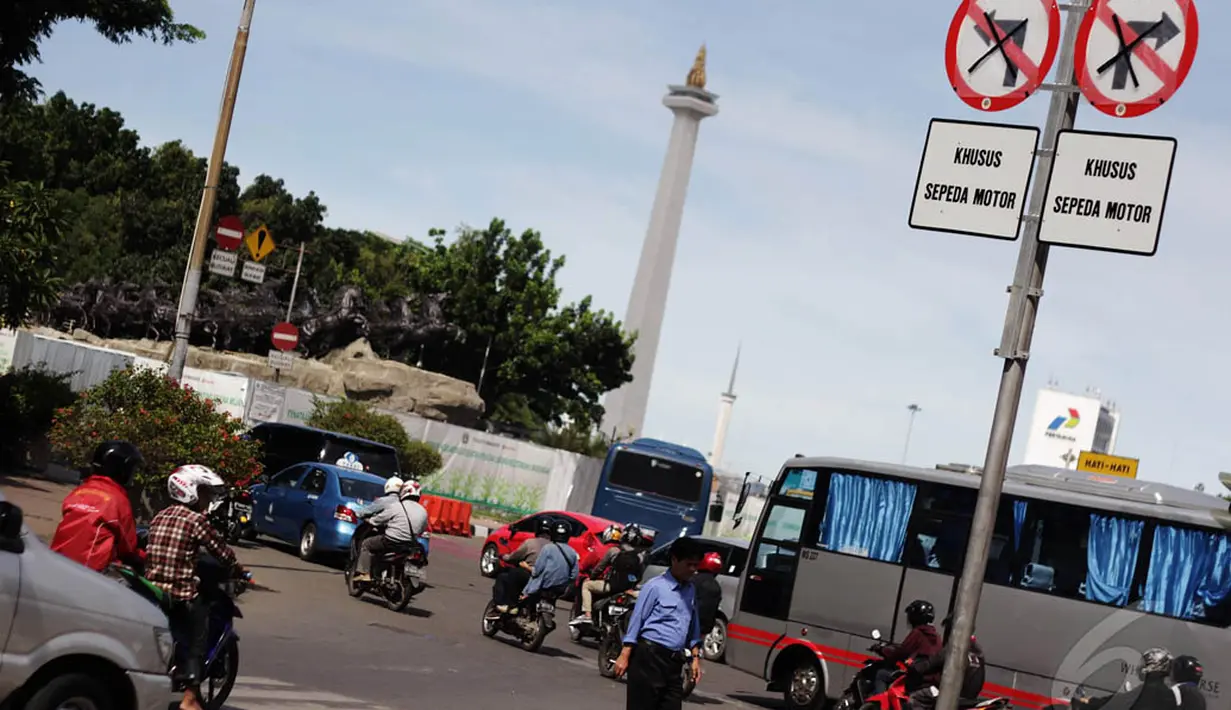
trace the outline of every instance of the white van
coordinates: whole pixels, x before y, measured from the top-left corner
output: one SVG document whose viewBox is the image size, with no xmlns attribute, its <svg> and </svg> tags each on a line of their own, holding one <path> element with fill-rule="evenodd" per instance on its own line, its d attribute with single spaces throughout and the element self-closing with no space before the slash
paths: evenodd
<svg viewBox="0 0 1231 710">
<path fill-rule="evenodd" d="M 56 710 L 63 707 L 84 710 L 166 710 L 172 691 L 167 671 L 174 646 L 164 613 L 127 587 L 54 552 L 23 526 L 21 509 L 0 497 L 0 710 Z"/>
</svg>

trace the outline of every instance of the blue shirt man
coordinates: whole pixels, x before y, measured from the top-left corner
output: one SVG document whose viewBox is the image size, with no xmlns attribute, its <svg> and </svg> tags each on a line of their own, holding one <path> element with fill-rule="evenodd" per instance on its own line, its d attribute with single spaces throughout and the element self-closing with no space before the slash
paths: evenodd
<svg viewBox="0 0 1231 710">
<path fill-rule="evenodd" d="M 574 581 L 578 573 L 578 553 L 566 544 L 555 542 L 543 547 L 536 560 L 531 576 L 522 593 L 522 597 L 525 598 L 542 591 L 570 584 Z"/>
<path fill-rule="evenodd" d="M 624 647 L 614 665 L 615 676 L 628 675 L 626 707 L 630 710 L 681 710 L 683 697 L 684 650 L 692 650 L 691 668 L 687 669 L 695 683 L 700 680 L 700 621 L 696 606 L 696 591 L 692 582 L 702 558 L 703 549 L 693 538 L 681 537 L 670 545 L 670 569 L 644 585 L 638 596 L 623 643 Z"/>
</svg>

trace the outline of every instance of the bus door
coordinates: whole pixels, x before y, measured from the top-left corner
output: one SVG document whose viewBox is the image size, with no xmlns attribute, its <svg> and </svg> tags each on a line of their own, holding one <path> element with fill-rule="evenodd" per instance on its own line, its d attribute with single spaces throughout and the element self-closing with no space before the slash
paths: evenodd
<svg viewBox="0 0 1231 710">
<path fill-rule="evenodd" d="M 801 547 L 800 541 L 809 512 L 816 483 L 816 472 L 795 469 L 789 471 L 767 503 L 761 517 L 761 526 L 752 540 L 734 622 L 729 624 L 727 654 L 733 667 L 763 676 L 776 643 L 786 632 Z"/>
</svg>

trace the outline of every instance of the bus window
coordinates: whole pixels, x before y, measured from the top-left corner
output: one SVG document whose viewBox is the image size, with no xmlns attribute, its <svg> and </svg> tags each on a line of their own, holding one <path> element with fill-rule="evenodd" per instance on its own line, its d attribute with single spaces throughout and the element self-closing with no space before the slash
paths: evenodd
<svg viewBox="0 0 1231 710">
<path fill-rule="evenodd" d="M 827 550 L 876 560 L 896 563 L 901 561 L 906 540 L 907 526 L 910 519 L 916 493 L 916 486 L 905 481 L 879 478 L 836 472 L 830 476 L 829 487 L 823 522 L 820 527 L 820 547 Z"/>
<path fill-rule="evenodd" d="M 970 529 L 972 515 L 977 495 L 976 490 L 936 484 L 922 486 L 919 492 L 905 552 L 905 561 L 908 566 L 919 569 L 926 569 L 955 575 L 960 574 Z"/>
<path fill-rule="evenodd" d="M 1231 543 L 1226 535 L 1204 531 L 1158 524 L 1155 531 L 1141 608 L 1145 611 L 1187 620 L 1202 621 L 1224 627 L 1229 625 L 1228 605 L 1231 588 Z"/>
<path fill-rule="evenodd" d="M 687 502 L 696 502 L 700 500 L 704 484 L 704 473 L 696 467 L 634 452 L 622 451 L 615 455 L 608 476 L 608 484 Z"/>
<path fill-rule="evenodd" d="M 777 492 L 778 495 L 805 500 L 811 500 L 814 496 L 818 475 L 817 471 L 802 469 L 791 469 L 786 472 Z"/>
<path fill-rule="evenodd" d="M 799 551 L 799 543 L 808 509 L 789 499 L 774 498 L 765 514 L 762 534 L 756 547 L 750 551 L 748 563 L 749 567 L 743 590 L 740 609 L 744 612 L 760 616 L 785 620 L 789 611 Z"/>
<path fill-rule="evenodd" d="M 985 581 L 989 583 L 1003 585 L 1014 585 L 1021 567 L 1017 557 L 1021 554 L 1027 501 L 1004 497 L 998 506 L 997 517 L 989 550 Z"/>
</svg>

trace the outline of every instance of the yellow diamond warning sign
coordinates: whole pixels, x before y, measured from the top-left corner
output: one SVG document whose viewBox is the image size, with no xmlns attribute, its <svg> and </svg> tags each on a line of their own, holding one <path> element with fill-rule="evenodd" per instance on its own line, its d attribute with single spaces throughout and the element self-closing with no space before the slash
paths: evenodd
<svg viewBox="0 0 1231 710">
<path fill-rule="evenodd" d="M 276 249 L 276 245 L 267 226 L 261 225 L 247 234 L 243 240 L 248 249 L 254 261 L 260 262 Z"/>
</svg>

